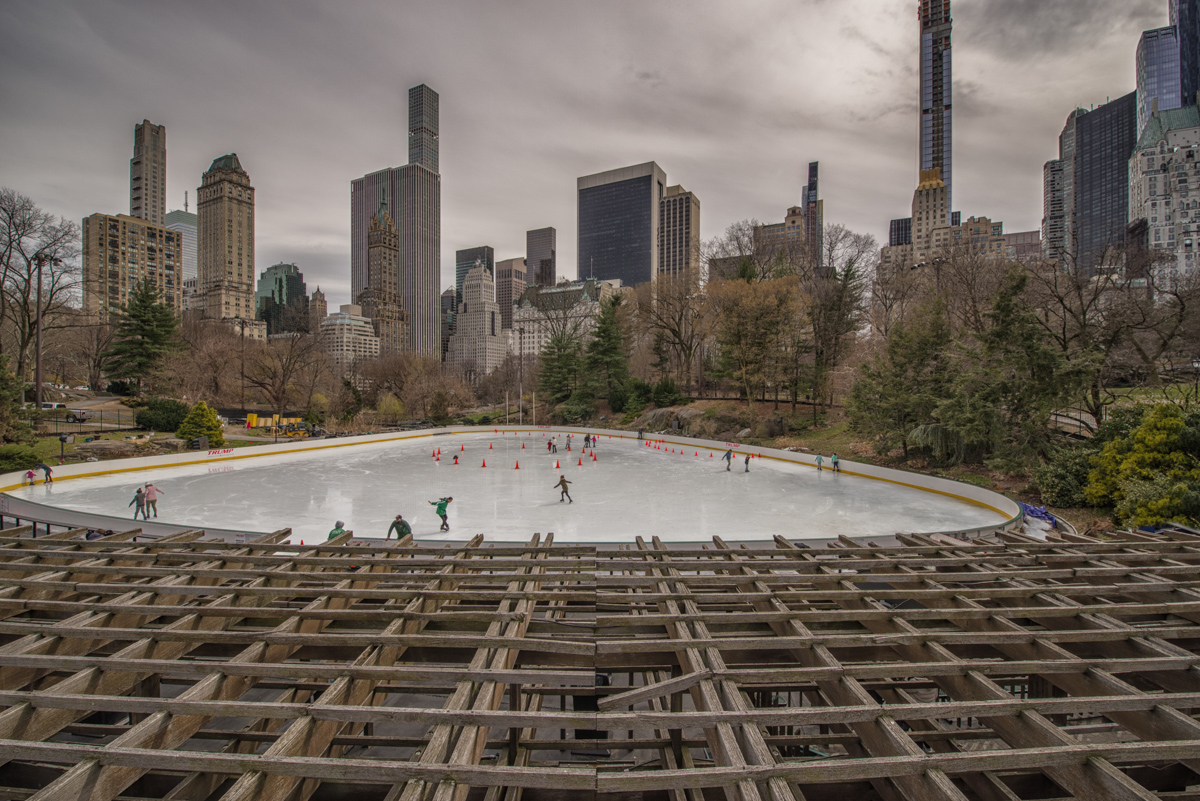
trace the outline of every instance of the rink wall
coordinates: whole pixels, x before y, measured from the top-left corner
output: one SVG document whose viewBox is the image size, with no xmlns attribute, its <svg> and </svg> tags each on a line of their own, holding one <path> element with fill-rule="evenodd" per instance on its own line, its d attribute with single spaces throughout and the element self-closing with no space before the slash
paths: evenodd
<svg viewBox="0 0 1200 801">
<path fill-rule="evenodd" d="M 294 441 L 284 443 L 71 464 L 52 468 L 55 482 L 94 476 L 124 473 L 135 474 L 149 470 L 206 463 L 226 463 L 259 457 L 312 452 L 334 448 L 471 434 L 486 434 L 486 428 L 477 426 L 454 426 L 445 428 L 328 439 Z M 842 474 L 886 482 L 963 501 L 996 512 L 999 521 L 994 525 L 939 532 L 968 538 L 1020 525 L 1023 514 L 1019 504 L 998 493 L 948 479 L 844 460 L 840 461 Z M 0 514 L 62 525 L 95 529 L 142 528 L 147 534 L 161 536 L 198 527 L 139 520 L 138 526 L 128 526 L 130 519 L 63 509 L 6 494 L 25 485 L 25 471 L 0 474 Z M 648 435 L 645 439 L 668 446 L 721 451 L 732 450 L 739 459 L 749 453 L 753 458 L 796 464 L 816 469 L 815 455 L 676 435 Z M 638 441 L 636 432 L 565 426 L 493 426 L 494 433 L 503 436 L 536 435 L 546 433 L 570 434 L 581 439 L 587 432 L 611 440 Z M 204 528 L 207 535 L 227 540 L 265 533 Z"/>
</svg>

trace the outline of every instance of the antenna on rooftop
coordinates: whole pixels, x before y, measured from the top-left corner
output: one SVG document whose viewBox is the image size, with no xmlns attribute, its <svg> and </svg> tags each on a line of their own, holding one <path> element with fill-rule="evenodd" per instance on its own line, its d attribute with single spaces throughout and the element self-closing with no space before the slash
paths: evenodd
<svg viewBox="0 0 1200 801">
<path fill-rule="evenodd" d="M 188 192 L 189 191 L 185 190 L 185 214 L 188 210 Z"/>
</svg>

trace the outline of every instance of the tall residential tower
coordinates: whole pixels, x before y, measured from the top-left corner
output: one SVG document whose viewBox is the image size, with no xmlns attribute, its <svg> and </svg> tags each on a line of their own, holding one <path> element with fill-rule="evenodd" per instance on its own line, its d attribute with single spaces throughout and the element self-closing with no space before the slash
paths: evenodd
<svg viewBox="0 0 1200 801">
<path fill-rule="evenodd" d="M 266 324 L 256 320 L 255 289 L 254 189 L 237 156 L 233 153 L 217 158 L 203 175 L 202 184 L 198 189 L 198 286 L 193 306 L 209 319 L 238 321 L 246 335 L 266 339 Z"/>
<path fill-rule="evenodd" d="M 1136 65 L 1137 129 L 1139 137 L 1155 110 L 1165 111 L 1178 108 L 1183 104 L 1181 89 L 1180 48 L 1175 25 L 1143 32 L 1136 51 Z"/>
<path fill-rule="evenodd" d="M 438 140 L 439 97 L 429 86 L 421 85 L 409 89 L 409 163 L 405 166 L 382 169 L 351 182 L 351 295 L 357 297 L 368 285 L 368 229 L 386 193 L 398 234 L 398 289 L 403 308 L 410 316 L 410 349 L 436 356 L 440 351 L 440 186 Z"/>
<path fill-rule="evenodd" d="M 526 231 L 526 262 L 528 283 L 544 287 L 553 287 L 557 284 L 556 265 L 556 230 L 554 226 Z"/>
<path fill-rule="evenodd" d="M 953 198 L 952 169 L 952 96 L 951 41 L 952 25 L 950 0 L 921 0 L 919 10 L 921 33 L 920 95 L 920 168 L 922 173 L 937 168 L 946 187 L 947 204 L 946 222 L 950 223 Z"/>
<path fill-rule="evenodd" d="M 155 125 L 145 120 L 135 126 L 134 155 L 130 162 L 130 216 L 148 221 L 160 226 L 165 224 L 166 148 L 166 126 Z"/>
<path fill-rule="evenodd" d="M 381 356 L 395 355 L 410 349 L 410 320 L 398 293 L 398 232 L 388 212 L 385 198 L 374 217 L 368 230 L 368 272 L 367 287 L 356 296 L 363 315 L 370 319 L 379 340 Z"/>
</svg>

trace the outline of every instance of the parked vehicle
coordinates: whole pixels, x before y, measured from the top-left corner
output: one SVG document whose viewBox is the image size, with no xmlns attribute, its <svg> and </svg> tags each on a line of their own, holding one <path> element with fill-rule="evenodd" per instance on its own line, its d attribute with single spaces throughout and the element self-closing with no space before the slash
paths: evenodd
<svg viewBox="0 0 1200 801">
<path fill-rule="evenodd" d="M 66 420 L 69 422 L 82 422 L 94 418 L 95 414 L 92 410 L 86 409 L 71 409 L 67 411 Z"/>
<path fill-rule="evenodd" d="M 61 402 L 42 402 L 40 408 L 43 410 L 47 410 L 66 409 L 67 405 Z"/>
</svg>

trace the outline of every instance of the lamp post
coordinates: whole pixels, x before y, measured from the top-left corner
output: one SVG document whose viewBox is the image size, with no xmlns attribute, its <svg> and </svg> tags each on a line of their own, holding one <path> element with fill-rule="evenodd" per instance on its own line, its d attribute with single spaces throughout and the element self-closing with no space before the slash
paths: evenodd
<svg viewBox="0 0 1200 801">
<path fill-rule="evenodd" d="M 49 261 L 54 265 L 61 264 L 61 260 L 40 252 L 33 257 L 37 268 L 37 275 L 35 333 L 35 361 L 34 400 L 35 408 L 40 409 L 42 400 L 42 271 L 44 263 Z"/>
<path fill-rule="evenodd" d="M 60 464 L 65 463 L 65 444 L 68 438 L 68 435 L 64 433 L 59 434 L 60 446 Z"/>
<path fill-rule="evenodd" d="M 519 360 L 519 417 L 520 425 L 523 425 L 523 362 L 524 358 L 523 343 L 523 335 L 524 331 L 523 326 L 518 328 L 519 340 L 518 356 Z"/>
</svg>

